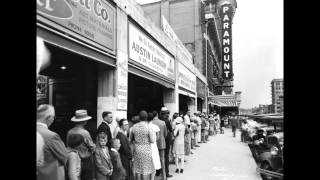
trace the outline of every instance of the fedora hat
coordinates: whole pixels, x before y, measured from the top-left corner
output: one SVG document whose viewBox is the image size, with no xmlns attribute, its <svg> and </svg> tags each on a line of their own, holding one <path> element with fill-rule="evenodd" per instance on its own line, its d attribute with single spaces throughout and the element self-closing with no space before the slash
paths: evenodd
<svg viewBox="0 0 320 180">
<path fill-rule="evenodd" d="M 75 112 L 75 117 L 74 115 L 71 119 L 71 121 L 76 122 L 86 121 L 91 119 L 93 117 L 89 116 L 88 117 L 87 110 L 78 110 L 76 111 Z"/>
<path fill-rule="evenodd" d="M 162 106 L 161 111 L 169 111 L 167 107 L 163 107 Z"/>
</svg>

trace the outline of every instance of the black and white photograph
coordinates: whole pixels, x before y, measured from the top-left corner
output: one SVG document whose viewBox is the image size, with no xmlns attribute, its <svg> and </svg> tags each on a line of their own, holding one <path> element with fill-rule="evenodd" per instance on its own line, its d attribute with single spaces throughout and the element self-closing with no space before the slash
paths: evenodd
<svg viewBox="0 0 320 180">
<path fill-rule="evenodd" d="M 284 4 L 283 0 L 36 0 L 36 7 L 36 156 L 36 180 L 284 180 L 284 175 L 284 122 L 283 20 Z"/>
</svg>

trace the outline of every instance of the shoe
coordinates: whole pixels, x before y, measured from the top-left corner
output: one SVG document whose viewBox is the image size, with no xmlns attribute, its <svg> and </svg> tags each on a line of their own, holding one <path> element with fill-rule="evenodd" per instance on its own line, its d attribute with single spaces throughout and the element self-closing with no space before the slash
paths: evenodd
<svg viewBox="0 0 320 180">
<path fill-rule="evenodd" d="M 174 172 L 179 173 L 179 169 L 175 169 L 177 170 Z"/>
<path fill-rule="evenodd" d="M 167 174 L 166 177 L 168 178 L 173 177 L 173 175 Z"/>
<path fill-rule="evenodd" d="M 185 159 L 184 162 L 187 162 Z"/>
<path fill-rule="evenodd" d="M 192 152 L 190 152 L 190 154 L 195 154 Z"/>
<path fill-rule="evenodd" d="M 195 145 L 195 147 L 201 147 L 199 145 Z"/>
<path fill-rule="evenodd" d="M 183 173 L 183 169 L 182 170 L 181 168 L 180 173 Z"/>
<path fill-rule="evenodd" d="M 201 143 L 203 142 L 199 142 L 197 143 Z"/>
</svg>

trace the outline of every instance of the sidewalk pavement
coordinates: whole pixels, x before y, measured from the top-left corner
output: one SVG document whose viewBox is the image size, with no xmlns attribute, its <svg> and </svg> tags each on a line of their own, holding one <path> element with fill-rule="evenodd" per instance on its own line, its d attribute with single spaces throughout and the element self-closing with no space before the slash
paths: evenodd
<svg viewBox="0 0 320 180">
<path fill-rule="evenodd" d="M 235 139 L 232 135 L 232 131 L 228 128 L 225 128 L 225 134 L 218 134 L 210 137 L 209 142 L 200 144 L 200 147 L 191 151 L 195 154 L 190 155 L 185 158 L 187 162 L 184 165 L 184 170 L 183 174 L 175 173 L 176 166 L 170 163 L 170 174 L 174 176 L 167 179 L 172 180 L 261 180 L 260 175 L 256 171 L 257 166 L 253 158 L 250 150 L 247 144 L 240 141 L 240 132 L 238 129 Z M 160 180 L 160 177 L 156 177 L 156 180 Z"/>
</svg>

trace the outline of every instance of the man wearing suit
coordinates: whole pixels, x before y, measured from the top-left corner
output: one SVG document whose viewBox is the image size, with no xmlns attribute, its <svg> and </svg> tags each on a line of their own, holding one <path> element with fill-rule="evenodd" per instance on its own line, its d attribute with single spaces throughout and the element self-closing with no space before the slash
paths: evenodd
<svg viewBox="0 0 320 180">
<path fill-rule="evenodd" d="M 43 165 L 37 168 L 37 180 L 65 180 L 65 174 L 64 167 L 66 166 L 67 158 L 67 150 L 64 144 L 59 135 L 51 131 L 47 128 L 53 123 L 55 116 L 55 111 L 53 105 L 44 104 L 37 107 L 37 132 L 42 136 L 45 144 L 43 145 L 44 159 Z"/>
<path fill-rule="evenodd" d="M 97 132 L 98 135 L 100 132 L 104 132 L 106 133 L 108 137 L 108 141 L 107 145 L 109 148 L 110 150 L 110 143 L 111 139 L 115 137 L 117 133 L 116 134 L 117 129 L 118 131 L 117 122 L 113 121 L 112 112 L 106 111 L 105 110 L 102 114 L 103 121 L 102 122 L 99 126 Z"/>
<path fill-rule="evenodd" d="M 160 113 L 160 117 L 159 119 L 165 122 L 167 130 L 167 136 L 165 138 L 166 145 L 165 152 L 165 163 L 166 177 L 169 178 L 173 176 L 169 174 L 169 155 L 170 149 L 173 139 L 173 129 L 171 125 L 171 121 L 169 117 L 170 112 L 166 107 L 162 107 Z"/>
<path fill-rule="evenodd" d="M 126 171 L 127 177 L 126 175 L 126 180 L 133 180 L 133 173 L 131 169 L 132 169 L 130 165 L 131 164 L 130 162 L 132 159 L 132 154 L 128 137 L 127 138 L 127 133 L 129 126 L 128 120 L 124 119 L 122 119 L 119 121 L 119 125 L 120 129 L 118 134 L 117 134 L 116 138 L 120 140 L 120 144 L 121 144 L 119 151 L 122 164 Z"/>
<path fill-rule="evenodd" d="M 168 135 L 167 130 L 166 123 L 158 118 L 158 114 L 157 111 L 153 111 L 153 115 L 154 117 L 152 121 L 151 122 L 159 127 L 160 131 L 159 134 L 159 138 L 157 141 L 157 147 L 158 147 L 161 164 L 162 174 L 164 180 L 166 179 L 165 158 L 166 141 L 167 133 Z"/>
</svg>

